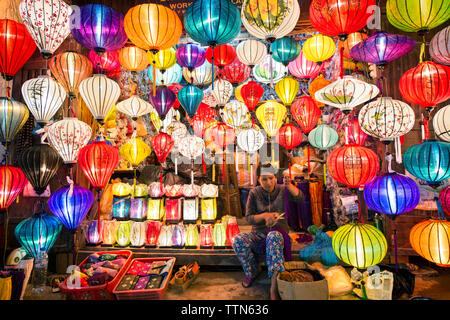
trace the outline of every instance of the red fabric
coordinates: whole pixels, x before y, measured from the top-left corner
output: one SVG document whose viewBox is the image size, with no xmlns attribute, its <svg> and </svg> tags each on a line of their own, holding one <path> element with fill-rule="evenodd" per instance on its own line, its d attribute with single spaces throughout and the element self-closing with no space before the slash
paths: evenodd
<svg viewBox="0 0 450 320">
<path fill-rule="evenodd" d="M 299 125 L 304 134 L 307 134 L 313 130 L 317 123 L 322 113 L 321 109 L 317 105 L 315 101 L 309 96 L 303 96 L 293 102 L 290 108 L 291 113 L 296 121 Z"/>
<path fill-rule="evenodd" d="M 249 76 L 251 71 L 250 67 L 242 63 L 236 56 L 233 62 L 222 69 L 222 77 L 230 82 L 235 85 L 236 85 L 245 81 Z"/>
<path fill-rule="evenodd" d="M 207 48 L 206 53 L 206 58 L 210 64 L 211 62 L 212 64 L 212 58 L 214 55 L 214 65 L 215 65 L 221 68 L 232 63 L 236 57 L 236 53 L 235 49 L 231 46 L 227 44 L 225 44 L 217 46 L 213 49 L 210 47 Z"/>
<path fill-rule="evenodd" d="M 12 166 L 8 166 L 0 165 L 0 209 L 2 210 L 7 209 L 22 191 L 24 187 L 27 182 L 27 180 L 21 169 Z"/>
<path fill-rule="evenodd" d="M 194 131 L 194 132 L 197 136 L 202 137 L 204 136 L 207 123 L 214 119 L 216 113 L 217 112 L 208 105 L 204 103 L 201 103 L 194 117 L 191 119 L 187 116 L 189 122 Z"/>
<path fill-rule="evenodd" d="M 307 60 L 304 56 L 302 52 L 300 52 L 299 56 L 293 61 L 289 63 L 288 68 L 290 73 L 294 76 L 301 79 L 312 79 L 316 77 L 322 70 L 324 64 L 320 64 L 320 65 L 315 62 Z"/>
<path fill-rule="evenodd" d="M 179 84 L 180 83 L 174 83 L 167 87 L 170 89 L 177 95 L 180 90 L 181 89 L 184 87 Z M 177 97 L 174 103 L 173 108 L 177 109 L 178 107 L 179 109 L 180 104 L 178 100 L 178 98 Z"/>
<path fill-rule="evenodd" d="M 263 87 L 258 84 L 257 82 L 253 81 L 249 81 L 248 83 L 242 86 L 241 91 L 241 96 L 249 111 L 254 111 L 257 105 L 264 93 L 264 91 Z"/>
</svg>

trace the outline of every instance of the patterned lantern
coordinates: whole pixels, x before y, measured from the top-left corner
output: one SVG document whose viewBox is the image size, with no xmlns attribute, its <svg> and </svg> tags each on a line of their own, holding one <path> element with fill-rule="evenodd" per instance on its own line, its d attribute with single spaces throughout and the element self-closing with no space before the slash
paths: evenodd
<svg viewBox="0 0 450 320">
<path fill-rule="evenodd" d="M 8 19 L 0 19 L 0 46 L 3 50 L 0 50 L 0 71 L 2 75 L 7 81 L 12 80 L 14 76 L 23 66 L 32 55 L 36 49 L 36 46 L 25 25 Z"/>
<path fill-rule="evenodd" d="M 260 39 L 264 39 L 270 43 L 274 42 L 276 39 L 284 37 L 294 29 L 300 15 L 300 7 L 298 1 L 285 1 L 271 2 L 260 0 L 245 0 L 242 5 L 241 12 L 242 23 L 247 31 L 252 35 Z"/>
<path fill-rule="evenodd" d="M 275 101 L 268 101 L 257 108 L 256 112 L 256 116 L 260 123 L 267 133 L 269 137 L 275 137 L 277 132 L 283 123 L 285 119 L 287 112 L 287 108 Z"/>
<path fill-rule="evenodd" d="M 176 198 L 181 197 L 183 193 L 183 185 L 179 184 L 176 184 L 172 185 L 166 185 L 164 188 L 164 192 L 167 197 Z"/>
<path fill-rule="evenodd" d="M 130 221 L 120 221 L 117 228 L 116 233 L 117 245 L 123 247 L 127 247 L 130 243 L 130 236 L 132 224 L 134 222 Z"/>
<path fill-rule="evenodd" d="M 214 247 L 225 247 L 227 240 L 226 235 L 226 231 L 225 227 L 223 223 L 215 223 L 213 229 L 213 239 Z"/>
<path fill-rule="evenodd" d="M 97 220 L 94 220 L 87 222 L 83 229 L 86 240 L 87 245 L 95 245 L 99 244 L 102 240 L 101 235 L 102 234 L 98 232 L 98 230 L 102 230 L 101 226 L 99 229 L 98 225 L 98 221 Z"/>
<path fill-rule="evenodd" d="M 100 55 L 95 52 L 96 51 L 91 50 L 88 55 L 88 57 L 92 64 L 96 73 L 104 73 L 112 71 L 118 68 L 120 68 L 119 55 L 118 51 L 112 51 L 103 53 Z"/>
<path fill-rule="evenodd" d="M 173 105 L 175 101 L 176 97 L 175 93 L 165 85 L 161 85 L 156 88 L 155 94 L 149 94 L 149 100 L 151 104 L 155 109 L 162 121 L 164 120 L 166 115 Z"/>
<path fill-rule="evenodd" d="M 359 124 L 364 132 L 371 136 L 378 138 L 382 141 L 392 141 L 396 138 L 404 135 L 410 131 L 413 127 L 415 122 L 415 114 L 412 108 L 404 102 L 387 97 L 382 97 L 366 105 L 361 109 L 358 117 L 359 119 Z"/>
<path fill-rule="evenodd" d="M 438 112 L 434 115 L 433 120 L 433 126 L 435 133 L 438 138 L 447 142 L 450 142 L 450 105 L 448 105 L 438 110 Z"/>
<path fill-rule="evenodd" d="M 217 104 L 220 107 L 226 106 L 225 105 L 233 94 L 233 88 L 232 84 L 228 81 L 223 79 L 219 79 L 215 81 L 214 82 L 214 88 L 212 91 L 212 93 Z"/>
<path fill-rule="evenodd" d="M 148 69 L 148 76 L 151 82 L 153 83 L 154 82 L 156 86 L 159 86 L 165 84 L 169 86 L 169 88 L 177 94 L 177 92 L 175 92 L 174 88 L 171 87 L 172 84 L 180 82 L 182 79 L 182 69 L 178 64 L 174 64 L 173 66 L 165 70 L 164 73 L 160 72 L 155 73 L 155 80 L 153 77 L 153 66 L 149 66 Z M 177 108 L 176 104 L 177 104 L 178 101 L 176 99 L 174 106 L 172 107 Z M 179 102 L 178 105 L 179 107 Z"/>
<path fill-rule="evenodd" d="M 103 244 L 103 245 L 107 245 L 111 246 L 115 244 L 117 240 L 116 234 L 117 236 L 118 221 L 114 220 L 103 220 L 101 223 L 101 236 Z"/>
<path fill-rule="evenodd" d="M 22 86 L 22 95 L 27 106 L 40 126 L 43 126 L 48 123 L 58 110 L 60 108 L 66 97 L 66 93 L 62 85 L 61 85 L 49 76 L 38 76 L 40 77 L 25 81 Z"/>
<path fill-rule="evenodd" d="M 297 58 L 288 64 L 288 69 L 291 74 L 296 77 L 302 79 L 311 79 L 316 77 L 319 73 L 322 70 L 323 66 L 315 62 L 307 60 L 304 55 L 301 50 Z"/>
<path fill-rule="evenodd" d="M 127 220 L 129 219 L 130 209 L 131 204 L 130 197 L 126 196 L 125 197 L 117 196 L 113 196 L 112 209 L 112 216 L 114 219 L 121 220 Z"/>
<path fill-rule="evenodd" d="M 327 163 L 330 174 L 335 180 L 343 184 L 347 185 L 347 187 L 355 189 L 365 185 L 374 179 L 379 169 L 379 159 L 376 153 L 369 149 L 355 144 L 348 144 L 333 150 L 328 156 Z"/>
<path fill-rule="evenodd" d="M 26 122 L 28 120 L 29 114 L 28 108 L 24 104 L 9 98 L 0 97 L 0 138 L 2 142 L 6 144 L 12 142 L 14 138 Z"/>
<path fill-rule="evenodd" d="M 341 40 L 345 40 L 348 35 L 361 29 L 367 24 L 372 14 L 373 8 L 376 4 L 375 0 L 343 0 L 333 0 L 324 2 L 320 0 L 313 0 L 310 5 L 309 14 L 312 26 L 318 31 L 328 36 L 339 36 Z"/>
<path fill-rule="evenodd" d="M 315 99 L 320 102 L 340 109 L 345 113 L 351 110 L 361 104 L 372 99 L 378 95 L 379 91 L 378 87 L 357 79 L 351 76 L 343 76 L 343 77 L 333 82 L 327 86 L 319 90 L 315 94 Z"/>
<path fill-rule="evenodd" d="M 134 120 L 137 120 L 137 118 L 153 111 L 153 108 L 151 104 L 136 95 L 132 95 L 131 97 L 116 104 L 116 110 L 130 117 Z"/>
<path fill-rule="evenodd" d="M 297 58 L 301 51 L 301 47 L 298 41 L 292 38 L 288 37 L 284 37 L 276 40 L 271 44 L 270 49 L 272 52 L 274 60 L 282 63 L 286 66 L 292 61 Z"/>
<path fill-rule="evenodd" d="M 414 176 L 427 182 L 427 184 L 434 188 L 438 186 L 440 182 L 450 178 L 450 143 L 441 142 L 435 139 L 425 139 L 419 145 L 414 145 L 407 149 L 403 156 L 404 165 L 406 170 Z"/>
<path fill-rule="evenodd" d="M 418 104 L 425 108 L 431 108 L 438 104 L 447 100 L 450 98 L 450 67 L 433 63 L 435 62 L 426 61 L 420 63 L 415 67 L 405 72 L 400 78 L 399 85 L 400 93 L 404 99 L 413 104 Z"/>
<path fill-rule="evenodd" d="M 352 59 L 352 57 L 350 54 L 350 50 L 357 44 L 368 38 L 368 35 L 365 33 L 359 32 L 356 32 L 349 34 L 348 38 L 343 42 L 343 48 L 344 46 L 343 54 L 344 58 L 348 59 Z"/>
<path fill-rule="evenodd" d="M 203 103 L 202 102 L 195 116 L 191 119 L 189 119 L 189 122 L 194 131 L 195 134 L 200 137 L 203 137 L 207 128 L 212 125 L 212 121 L 213 121 L 216 114 L 215 110 Z"/>
<path fill-rule="evenodd" d="M 226 104 L 222 111 L 221 115 L 223 122 L 235 129 L 237 129 L 241 127 L 246 124 L 250 123 L 250 119 L 249 115 L 248 110 L 245 104 L 237 100 L 233 100 Z"/>
<path fill-rule="evenodd" d="M 263 145 L 265 141 L 265 138 L 261 130 L 256 130 L 254 125 L 252 128 L 246 129 L 241 131 L 237 136 L 237 143 L 240 148 L 245 151 L 251 156 L 259 150 Z M 251 178 L 250 184 L 253 185 L 253 162 L 248 161 L 250 162 L 250 180 Z"/>
<path fill-rule="evenodd" d="M 104 75 L 100 74 L 96 74 L 80 82 L 79 88 L 80 94 L 89 109 L 96 120 L 102 123 L 119 98 L 120 94 L 120 86 L 114 81 L 109 79 Z"/>
<path fill-rule="evenodd" d="M 289 150 L 291 150 L 295 147 L 299 145 L 302 141 L 303 135 L 301 130 L 291 123 L 288 123 L 279 129 L 276 137 L 277 143 L 278 143 L 283 147 Z"/>
<path fill-rule="evenodd" d="M 292 104 L 290 109 L 291 113 L 296 121 L 299 125 L 303 132 L 307 135 L 311 132 L 316 125 L 322 113 L 321 109 L 317 105 L 313 99 L 309 96 L 303 96 L 298 99 Z"/>
<path fill-rule="evenodd" d="M 276 83 L 284 77 L 288 70 L 288 68 L 281 63 L 274 60 L 271 55 L 266 55 L 262 62 L 256 65 L 253 69 L 253 75 L 256 81 L 267 84 L 272 83 L 270 82 Z"/>
<path fill-rule="evenodd" d="M 176 56 L 178 64 L 182 67 L 188 68 L 189 72 L 196 68 L 204 64 L 205 60 L 205 50 L 202 48 L 190 43 L 184 44 L 179 46 L 176 52 Z"/>
<path fill-rule="evenodd" d="M 21 169 L 17 168 L 17 167 L 1 165 L 0 168 L 0 210 L 4 210 L 8 208 L 17 197 L 22 191 L 27 181 Z"/>
<path fill-rule="evenodd" d="M 386 239 L 381 231 L 372 225 L 360 223 L 349 223 L 339 228 L 333 233 L 332 240 L 332 247 L 338 258 L 344 262 L 353 266 L 359 269 L 365 269 L 371 266 L 376 265 L 382 261 L 386 254 L 388 246 Z"/>
<path fill-rule="evenodd" d="M 183 108 L 190 118 L 194 117 L 202 100 L 203 100 L 204 95 L 202 91 L 193 85 L 189 84 L 180 90 L 177 95 L 178 100 Z"/>
<path fill-rule="evenodd" d="M 65 164 L 74 164 L 77 162 L 79 150 L 87 144 L 91 138 L 92 132 L 91 127 L 84 122 L 79 120 L 76 118 L 64 118 L 64 119 L 56 122 L 49 126 L 48 131 L 48 138 L 50 143 L 62 158 Z"/>
<path fill-rule="evenodd" d="M 70 25 L 72 34 L 75 40 L 83 46 L 96 52 L 99 53 L 114 51 L 119 49 L 127 42 L 127 35 L 124 29 L 124 17 L 122 13 L 110 7 L 100 4 L 87 4 L 72 12 L 71 19 L 74 22 Z"/>
<path fill-rule="evenodd" d="M 188 247 L 195 248 L 198 246 L 199 242 L 199 234 L 197 225 L 193 224 L 189 224 L 188 226 L 187 224 L 186 237 L 186 246 Z"/>
<path fill-rule="evenodd" d="M 203 139 L 197 136 L 188 134 L 185 137 L 181 139 L 178 145 L 178 149 L 181 154 L 186 157 L 193 162 L 195 159 L 203 154 L 205 149 L 205 143 Z M 191 170 L 191 182 L 193 185 L 193 170 Z"/>
<path fill-rule="evenodd" d="M 249 39 L 238 44 L 236 48 L 236 53 L 238 58 L 243 64 L 247 65 L 251 68 L 263 61 L 263 60 L 267 53 L 266 47 L 264 43 L 260 41 L 252 39 Z"/>
<path fill-rule="evenodd" d="M 202 224 L 200 227 L 200 247 L 212 247 L 213 243 L 212 226 L 211 224 Z"/>
<path fill-rule="evenodd" d="M 206 86 L 210 84 L 215 78 L 216 74 L 213 70 L 213 66 L 206 60 L 201 66 L 196 68 L 191 71 L 187 68 L 183 68 L 183 77 L 188 83 L 192 84 L 201 88 Z"/>
<path fill-rule="evenodd" d="M 136 247 L 140 247 L 144 246 L 145 242 L 146 234 L 146 226 L 147 226 L 145 222 L 133 222 L 131 227 L 130 234 L 130 238 L 131 246 Z"/>
<path fill-rule="evenodd" d="M 164 199 L 163 198 L 159 198 L 155 199 L 150 198 L 149 200 L 148 198 L 147 211 L 147 220 L 159 220 L 163 218 L 165 213 Z M 161 188 L 158 182 L 157 190 L 160 192 Z"/>
<path fill-rule="evenodd" d="M 49 61 L 49 68 L 53 76 L 65 89 L 70 98 L 75 98 L 78 93 L 78 88 L 81 81 L 91 76 L 93 69 L 92 64 L 88 58 L 81 54 L 72 51 L 68 51 L 52 57 Z"/>
<path fill-rule="evenodd" d="M 186 224 L 186 221 L 196 221 L 198 218 L 198 200 L 196 199 L 190 199 L 184 198 L 183 201 L 183 220 Z"/>
<path fill-rule="evenodd" d="M 158 241 L 161 229 L 162 226 L 160 221 L 149 221 L 148 220 L 147 225 L 146 242 L 145 240 L 146 245 L 151 246 L 156 246 Z"/>
<path fill-rule="evenodd" d="M 121 66 L 130 71 L 134 72 L 144 70 L 148 65 L 147 55 L 146 51 L 136 46 L 131 45 L 123 48 L 118 51 L 118 58 Z"/>
<path fill-rule="evenodd" d="M 222 71 L 222 77 L 229 81 L 230 82 L 235 86 L 240 83 L 245 81 L 249 76 L 251 72 L 251 68 L 248 66 L 239 61 L 239 60 L 236 56 L 232 63 L 224 67 Z"/>
<path fill-rule="evenodd" d="M 334 146 L 338 141 L 338 135 L 336 131 L 332 128 L 324 124 L 320 124 L 308 134 L 308 141 L 312 146 L 321 150 L 326 150 Z"/>
<path fill-rule="evenodd" d="M 249 111 L 254 111 L 256 107 L 264 93 L 264 91 L 263 87 L 258 84 L 258 83 L 254 81 L 250 81 L 242 87 L 241 92 L 242 97 L 243 101 L 246 105 Z"/>
<path fill-rule="evenodd" d="M 227 44 L 223 44 L 215 47 L 214 48 L 208 47 L 205 55 L 208 62 L 212 64 L 214 62 L 214 65 L 220 67 L 218 68 L 222 68 L 229 64 L 233 62 L 236 56 L 236 52 L 234 48 L 231 46 Z M 214 61 L 212 60 L 213 57 Z"/>
<path fill-rule="evenodd" d="M 134 167 L 137 166 L 149 156 L 151 152 L 151 148 L 140 138 L 132 138 L 120 147 L 119 150 L 120 155 L 126 160 Z"/>
<path fill-rule="evenodd" d="M 231 126 L 229 126 L 225 123 L 218 123 L 208 131 L 208 133 L 214 142 L 222 148 L 226 148 L 228 145 L 233 143 L 235 138 L 235 132 Z"/>
<path fill-rule="evenodd" d="M 443 211 L 448 215 L 450 215 L 450 186 L 448 186 L 444 188 L 439 192 L 439 199 L 438 197 L 439 202 L 442 207 Z"/>
<path fill-rule="evenodd" d="M 315 62 L 320 63 L 330 58 L 334 55 L 336 48 L 334 41 L 331 37 L 323 36 L 325 35 L 318 34 L 306 40 L 303 46 L 302 51 L 304 55 L 307 60 Z"/>
<path fill-rule="evenodd" d="M 226 230 L 227 244 L 227 245 L 232 246 L 235 238 L 240 232 L 238 225 L 236 221 L 236 217 L 230 217 L 227 222 Z"/>
<path fill-rule="evenodd" d="M 151 141 L 151 145 L 156 154 L 157 157 L 159 162 L 161 163 L 165 162 L 166 159 L 169 153 L 170 153 L 174 143 L 174 141 L 171 136 L 166 133 L 162 132 L 152 138 Z"/>
<path fill-rule="evenodd" d="M 299 90 L 299 85 L 298 81 L 291 77 L 287 76 L 286 76 L 278 82 L 275 86 L 275 90 L 278 96 L 285 106 L 290 106 L 295 98 Z"/>
<path fill-rule="evenodd" d="M 446 65 L 450 65 L 450 25 L 444 29 L 438 32 L 432 39 L 430 43 L 429 51 L 430 53 L 431 59 L 437 63 Z"/>
<path fill-rule="evenodd" d="M 313 98 L 319 108 L 323 108 L 325 105 L 324 103 L 317 101 L 315 97 L 315 93 L 319 90 L 325 87 L 330 84 L 332 82 L 326 79 L 322 76 L 324 75 L 320 74 L 312 81 L 311 81 L 308 88 L 310 96 Z"/>
<path fill-rule="evenodd" d="M 364 146 L 365 142 L 367 138 L 367 134 L 361 128 L 360 123 L 359 125 L 358 115 L 353 115 L 355 116 L 350 116 L 348 119 L 347 131 L 346 133 L 348 137 L 350 143 L 359 144 L 357 145 Z"/>
<path fill-rule="evenodd" d="M 133 196 L 135 197 L 130 199 L 130 209 L 129 216 L 130 214 L 130 219 L 136 221 L 141 221 L 145 219 L 147 215 L 147 201 L 146 197 L 138 197 L 135 195 Z"/>
</svg>

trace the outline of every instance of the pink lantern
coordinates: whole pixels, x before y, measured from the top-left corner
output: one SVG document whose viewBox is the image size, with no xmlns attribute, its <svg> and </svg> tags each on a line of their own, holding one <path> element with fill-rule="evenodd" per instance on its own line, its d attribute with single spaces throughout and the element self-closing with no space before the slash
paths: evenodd
<svg viewBox="0 0 450 320">
<path fill-rule="evenodd" d="M 166 221 L 175 222 L 179 222 L 181 219 L 181 212 L 180 199 L 178 198 L 172 199 L 168 198 L 167 200 L 166 198 Z"/>
<path fill-rule="evenodd" d="M 297 58 L 293 61 L 288 64 L 288 69 L 291 74 L 296 77 L 300 79 L 311 79 L 316 77 L 322 70 L 323 64 L 320 65 L 315 62 L 310 61 L 306 59 L 302 52 L 301 52 Z"/>
</svg>

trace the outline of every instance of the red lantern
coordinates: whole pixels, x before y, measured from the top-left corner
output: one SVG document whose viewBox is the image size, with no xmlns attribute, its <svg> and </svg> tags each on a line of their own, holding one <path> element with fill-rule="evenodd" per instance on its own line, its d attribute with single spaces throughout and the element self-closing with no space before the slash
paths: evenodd
<svg viewBox="0 0 450 320">
<path fill-rule="evenodd" d="M 21 169 L 17 168 L 17 167 L 1 165 L 0 168 L 0 210 L 4 210 L 8 208 L 17 197 L 22 191 L 24 187 L 27 182 L 27 180 Z"/>
<path fill-rule="evenodd" d="M 450 215 L 450 185 L 441 190 L 439 194 L 439 202 L 445 214 Z"/>
<path fill-rule="evenodd" d="M 364 146 L 364 144 L 367 138 L 367 134 L 363 131 L 362 132 L 361 128 L 359 124 L 358 117 L 356 114 L 354 117 L 350 117 L 348 121 L 347 134 L 348 134 L 349 142 L 353 144 L 357 144 L 361 146 Z"/>
<path fill-rule="evenodd" d="M 232 246 L 235 238 L 240 232 L 238 225 L 236 221 L 235 217 L 231 217 L 233 218 L 230 218 L 227 224 L 226 233 L 227 241 L 227 245 Z"/>
<path fill-rule="evenodd" d="M 313 0 L 310 5 L 309 14 L 312 26 L 319 32 L 328 36 L 339 36 L 341 40 L 345 40 L 349 34 L 356 32 L 365 27 L 372 15 L 373 8 L 376 4 L 376 0 L 330 0 L 326 1 L 320 0 Z"/>
<path fill-rule="evenodd" d="M 330 174 L 335 180 L 352 188 L 356 189 L 372 181 L 375 177 L 379 170 L 379 159 L 375 152 L 367 148 L 354 144 L 349 144 L 333 150 L 329 155 L 327 159 L 327 163 Z"/>
<path fill-rule="evenodd" d="M 106 76 L 111 79 L 120 79 L 121 75 L 121 68 L 119 65 L 119 67 L 113 70 L 106 73 Z"/>
<path fill-rule="evenodd" d="M 217 112 L 208 105 L 204 103 L 201 103 L 194 117 L 191 119 L 188 118 L 190 124 L 193 129 L 195 134 L 200 137 L 203 137 L 208 123 L 213 120 Z"/>
<path fill-rule="evenodd" d="M 289 150 L 291 150 L 302 142 L 303 136 L 302 131 L 294 125 L 288 122 L 285 126 L 281 127 L 277 133 L 276 139 L 279 144 L 285 148 Z M 291 160 L 289 163 L 289 175 L 291 179 Z"/>
<path fill-rule="evenodd" d="M 6 80 L 11 80 L 18 71 L 34 53 L 36 46 L 25 25 L 8 19 L 0 19 L 0 71 Z"/>
<path fill-rule="evenodd" d="M 405 72 L 400 79 L 399 84 L 400 93 L 404 99 L 411 103 L 419 105 L 425 108 L 432 108 L 437 104 L 445 101 L 450 98 L 450 67 L 429 61 L 419 63 L 419 65 Z"/>
<path fill-rule="evenodd" d="M 154 136 L 151 140 L 151 146 L 155 153 L 161 165 L 160 178 L 160 185 L 162 189 L 163 183 L 163 174 L 162 163 L 164 163 L 168 155 L 171 151 L 174 144 L 174 140 L 173 139 L 169 134 L 162 132 L 158 133 L 160 134 Z"/>
<path fill-rule="evenodd" d="M 241 96 L 249 111 L 254 111 L 257 105 L 264 93 L 264 91 L 263 87 L 258 84 L 257 82 L 253 81 L 249 81 L 248 83 L 241 87 Z"/>
<path fill-rule="evenodd" d="M 177 198 L 172 199 L 167 197 L 166 202 L 166 221 L 177 222 L 181 220 L 180 200 L 181 199 Z"/>
<path fill-rule="evenodd" d="M 160 233 L 161 229 L 161 225 L 162 225 L 160 221 L 148 221 L 147 224 L 146 241 L 146 245 L 151 246 L 156 246 Z"/>
<path fill-rule="evenodd" d="M 200 227 L 200 247 L 210 247 L 213 245 L 212 226 L 211 224 L 202 224 Z"/>
<path fill-rule="evenodd" d="M 225 44 L 217 46 L 213 49 L 210 47 L 207 48 L 206 53 L 206 58 L 208 62 L 212 64 L 212 58 L 214 58 L 214 65 L 220 67 L 218 68 L 222 68 L 229 64 L 233 62 L 236 57 L 236 53 L 235 49 L 231 46 L 227 44 Z"/>
<path fill-rule="evenodd" d="M 290 109 L 291 113 L 296 121 L 298 123 L 304 134 L 308 135 L 312 131 L 316 125 L 322 113 L 321 109 L 317 105 L 315 101 L 309 96 L 303 96 L 293 102 Z"/>
<path fill-rule="evenodd" d="M 227 80 L 233 84 L 233 86 L 237 86 L 238 84 L 243 82 L 249 77 L 251 70 L 251 68 L 241 62 L 240 61 L 237 56 L 236 56 L 233 62 L 222 69 L 222 77 Z"/>
<path fill-rule="evenodd" d="M 181 88 L 182 90 L 183 86 L 178 83 L 174 83 L 167 87 L 170 89 L 177 95 Z M 180 105 L 180 104 L 177 97 L 172 107 L 176 109 L 178 109 Z"/>
<path fill-rule="evenodd" d="M 96 72 L 109 72 L 120 68 L 119 55 L 118 51 L 106 52 L 101 55 L 99 55 L 93 50 L 92 49 L 89 53 L 88 57 L 92 64 Z"/>
</svg>

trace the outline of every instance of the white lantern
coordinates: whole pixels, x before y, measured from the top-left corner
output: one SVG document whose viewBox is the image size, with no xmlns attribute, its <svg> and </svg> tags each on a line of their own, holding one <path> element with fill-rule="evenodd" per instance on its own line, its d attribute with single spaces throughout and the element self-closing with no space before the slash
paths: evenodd
<svg viewBox="0 0 450 320">
<path fill-rule="evenodd" d="M 189 134 L 180 140 L 178 148 L 179 152 L 184 156 L 190 159 L 190 160 L 194 160 L 197 157 L 201 156 L 203 153 L 205 148 L 205 144 L 203 139 L 195 135 L 191 135 Z"/>
<path fill-rule="evenodd" d="M 357 79 L 352 76 L 345 76 L 318 90 L 315 94 L 315 99 L 320 102 L 340 109 L 344 112 L 348 112 L 357 106 L 366 102 L 374 98 L 379 94 L 379 90 L 377 86 Z"/>
<path fill-rule="evenodd" d="M 45 59 L 49 59 L 54 52 L 62 43 L 70 33 L 70 18 L 72 10 L 68 4 L 60 0 L 25 0 L 20 3 L 19 9 L 21 17 L 31 36 Z"/>
<path fill-rule="evenodd" d="M 75 164 L 77 161 L 79 150 L 89 142 L 92 134 L 92 130 L 90 126 L 84 122 L 79 120 L 76 118 L 64 118 L 64 119 L 56 122 L 48 127 L 48 138 L 50 143 L 62 158 L 65 164 Z"/>
<path fill-rule="evenodd" d="M 47 124 L 56 113 L 66 98 L 66 92 L 62 85 L 57 82 L 47 75 L 44 75 L 25 81 L 22 86 L 22 95 L 28 108 L 40 126 Z"/>
<path fill-rule="evenodd" d="M 233 85 L 228 81 L 223 79 L 219 79 L 214 81 L 214 89 L 211 90 L 213 96 L 219 107 L 223 107 L 229 100 L 231 97 L 233 93 Z"/>
<path fill-rule="evenodd" d="M 200 186 L 195 184 L 184 184 L 181 191 L 184 197 L 189 198 L 197 197 L 199 195 L 200 191 Z"/>
<path fill-rule="evenodd" d="M 201 189 L 199 197 L 202 198 L 218 197 L 218 185 L 210 184 L 203 184 L 201 187 Z"/>
<path fill-rule="evenodd" d="M 221 115 L 224 122 L 234 128 L 238 128 L 242 126 L 251 122 L 250 114 L 247 107 L 244 103 L 237 100 L 233 100 L 225 105 L 222 111 Z"/>
<path fill-rule="evenodd" d="M 270 82 L 276 83 L 282 79 L 288 71 L 288 67 L 277 61 L 273 59 L 271 55 L 266 55 L 262 62 L 256 65 L 253 69 L 253 75 L 257 82 L 261 82 L 267 84 L 272 83 Z M 272 63 L 272 66 L 269 65 Z M 272 73 L 272 78 L 271 76 Z"/>
<path fill-rule="evenodd" d="M 158 86 L 163 84 L 167 86 L 168 86 L 174 83 L 179 83 L 182 78 L 182 68 L 179 64 L 175 63 L 173 66 L 167 69 L 166 69 L 163 74 L 160 70 L 156 70 L 155 75 L 155 85 Z M 151 64 L 148 68 L 148 74 L 149 78 L 153 83 L 153 67 Z"/>
<path fill-rule="evenodd" d="M 240 148 L 245 151 L 251 156 L 259 150 L 263 145 L 265 141 L 264 135 L 262 134 L 261 130 L 257 130 L 254 128 L 250 128 L 242 131 L 237 135 L 237 143 Z M 253 185 L 253 164 L 254 163 L 250 162 L 250 184 Z"/>
<path fill-rule="evenodd" d="M 242 63 L 247 65 L 252 68 L 256 65 L 262 62 L 267 54 L 267 50 L 266 45 L 262 42 L 254 39 L 250 39 L 239 43 L 236 49 L 236 53 L 238 58 Z"/>
<path fill-rule="evenodd" d="M 160 227 L 162 228 L 161 229 L 158 240 L 158 246 L 161 247 L 168 247 L 172 246 L 172 240 L 173 226 L 169 225 L 164 225 Z"/>
<path fill-rule="evenodd" d="M 450 142 L 450 105 L 448 105 L 436 111 L 438 112 L 433 116 L 433 126 L 436 136 L 440 139 L 447 142 Z"/>
<path fill-rule="evenodd" d="M 119 98 L 120 94 L 120 86 L 114 81 L 106 77 L 106 75 L 100 74 L 96 74 L 84 80 L 79 84 L 79 91 L 88 108 L 91 112 L 95 119 L 101 123 L 103 122 L 107 115 Z"/>
<path fill-rule="evenodd" d="M 153 111 L 154 109 L 152 105 L 146 101 L 142 99 L 136 95 L 132 95 L 131 97 L 116 104 L 116 110 L 130 117 L 135 120 L 139 117 L 149 113 Z"/>
<path fill-rule="evenodd" d="M 450 26 L 447 26 L 446 28 L 438 32 L 431 40 L 429 50 L 431 58 L 437 63 L 446 65 L 450 65 Z"/>
<path fill-rule="evenodd" d="M 213 75 L 212 71 L 212 66 L 209 62 L 205 60 L 204 64 L 199 67 L 198 67 L 191 71 L 190 72 L 188 68 L 183 68 L 183 76 L 185 80 L 189 83 L 199 87 L 204 87 L 210 84 L 211 84 Z M 214 79 L 216 76 L 216 72 L 214 72 Z"/>
<path fill-rule="evenodd" d="M 186 125 L 185 125 L 179 121 L 172 121 L 166 128 L 166 133 L 170 135 L 174 141 L 174 145 L 172 151 L 177 150 L 180 140 L 185 137 L 187 133 L 187 129 Z"/>
<path fill-rule="evenodd" d="M 183 200 L 183 221 L 196 221 L 198 218 L 198 198 L 190 199 L 186 198 L 184 199 Z"/>
<path fill-rule="evenodd" d="M 150 112 L 150 116 L 152 123 L 157 131 L 162 131 L 168 133 L 167 131 L 170 125 L 174 122 L 180 122 L 177 120 L 179 120 L 181 116 L 179 111 L 175 108 L 170 108 L 164 120 L 162 122 L 158 114 L 154 109 Z"/>
<path fill-rule="evenodd" d="M 131 227 L 130 236 L 131 246 L 137 247 L 141 247 L 144 246 L 145 242 L 146 232 L 146 228 L 147 224 L 144 222 L 133 222 Z"/>
<path fill-rule="evenodd" d="M 392 141 L 396 138 L 402 136 L 407 133 L 413 128 L 415 121 L 415 114 L 412 108 L 407 104 L 401 101 L 392 99 L 391 97 L 382 97 L 363 106 L 360 111 L 358 117 L 359 124 L 362 130 L 367 134 L 383 141 Z"/>
</svg>

